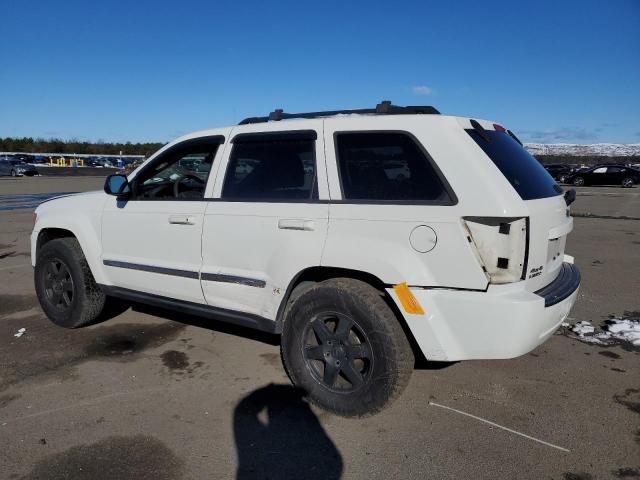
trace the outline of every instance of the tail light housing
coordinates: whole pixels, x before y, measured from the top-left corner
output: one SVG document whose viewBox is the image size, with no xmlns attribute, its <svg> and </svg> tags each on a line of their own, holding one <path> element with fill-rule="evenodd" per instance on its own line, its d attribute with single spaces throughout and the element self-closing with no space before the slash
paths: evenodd
<svg viewBox="0 0 640 480">
<path fill-rule="evenodd" d="M 515 282 L 525 278 L 527 267 L 529 228 L 529 217 L 464 217 L 463 222 L 468 234 L 467 239 L 472 245 L 477 258 L 488 277 L 490 284 L 502 284 Z"/>
</svg>

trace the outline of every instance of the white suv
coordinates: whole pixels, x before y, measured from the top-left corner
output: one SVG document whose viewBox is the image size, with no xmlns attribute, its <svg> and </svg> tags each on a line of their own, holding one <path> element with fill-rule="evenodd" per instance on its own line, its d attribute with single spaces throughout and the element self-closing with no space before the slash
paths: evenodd
<svg viewBox="0 0 640 480">
<path fill-rule="evenodd" d="M 573 225 L 568 206 L 575 197 L 575 191 L 565 193 L 509 130 L 493 122 L 441 115 L 433 107 L 398 107 L 384 101 L 374 109 L 290 114 L 277 110 L 268 117 L 246 119 L 237 126 L 191 133 L 168 144 L 128 176 L 108 176 L 104 190 L 59 198 L 39 205 L 31 243 L 37 295 L 44 311 L 58 325 L 74 328 L 96 321 L 112 297 L 178 310 L 281 335 L 282 360 L 293 383 L 304 389 L 312 401 L 335 413 L 347 416 L 374 414 L 390 403 L 408 383 L 416 353 L 437 361 L 510 358 L 525 354 L 549 338 L 567 316 L 576 298 L 580 276 L 570 257 L 564 254 L 566 237 Z"/>
</svg>

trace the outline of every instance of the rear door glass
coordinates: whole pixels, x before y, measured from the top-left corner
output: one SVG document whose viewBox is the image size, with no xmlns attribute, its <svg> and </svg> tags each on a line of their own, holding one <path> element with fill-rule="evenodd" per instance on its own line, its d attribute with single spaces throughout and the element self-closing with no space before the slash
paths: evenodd
<svg viewBox="0 0 640 480">
<path fill-rule="evenodd" d="M 315 160 L 315 140 L 295 140 L 277 139 L 267 141 L 235 142 L 230 158 L 222 194 L 223 199 L 254 201 L 309 201 L 317 199 Z"/>
<path fill-rule="evenodd" d="M 531 200 L 556 196 L 562 193 L 562 189 L 540 163 L 506 132 L 491 130 L 483 130 L 484 137 L 477 131 L 473 129 L 466 129 L 467 132 L 499 169 L 523 200 Z"/>
</svg>

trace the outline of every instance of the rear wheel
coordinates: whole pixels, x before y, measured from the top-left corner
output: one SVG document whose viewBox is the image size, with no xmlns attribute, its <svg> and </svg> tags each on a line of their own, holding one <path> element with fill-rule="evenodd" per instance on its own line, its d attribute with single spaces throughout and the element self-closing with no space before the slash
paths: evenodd
<svg viewBox="0 0 640 480">
<path fill-rule="evenodd" d="M 283 362 L 292 382 L 307 392 L 310 400 L 325 409 L 342 416 L 364 416 L 376 413 L 392 402 L 403 390 L 408 382 L 413 368 L 414 360 L 410 345 L 397 319 L 380 292 L 364 282 L 351 279 L 332 279 L 320 283 L 308 289 L 294 301 L 285 319 L 281 347 Z"/>
<path fill-rule="evenodd" d="M 573 184 L 575 186 L 583 186 L 585 185 L 585 181 L 583 177 L 576 177 L 575 179 L 574 177 Z"/>
<path fill-rule="evenodd" d="M 105 307 L 106 296 L 96 284 L 78 241 L 74 238 L 59 238 L 46 243 L 38 252 L 35 269 L 35 286 L 37 297 L 44 312 L 53 323 L 66 328 L 77 328 L 91 323 L 96 320 Z"/>
<path fill-rule="evenodd" d="M 622 187 L 626 188 L 630 188 L 634 186 L 634 179 L 630 177 L 626 177 L 628 178 L 624 178 L 621 183 Z"/>
</svg>

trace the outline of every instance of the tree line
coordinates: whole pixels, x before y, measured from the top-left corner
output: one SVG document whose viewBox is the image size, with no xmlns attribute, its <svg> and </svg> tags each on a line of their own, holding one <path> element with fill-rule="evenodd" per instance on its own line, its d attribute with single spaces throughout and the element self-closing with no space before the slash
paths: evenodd
<svg viewBox="0 0 640 480">
<path fill-rule="evenodd" d="M 44 153 L 77 154 L 118 155 L 121 151 L 123 155 L 143 155 L 148 157 L 162 147 L 164 144 L 159 142 L 155 143 L 151 142 L 145 143 L 134 143 L 128 142 L 124 143 L 102 142 L 104 141 L 90 142 L 75 140 L 47 139 L 27 137 L 17 138 L 8 137 L 4 138 L 0 137 L 0 151 L 7 152 Z"/>
</svg>

